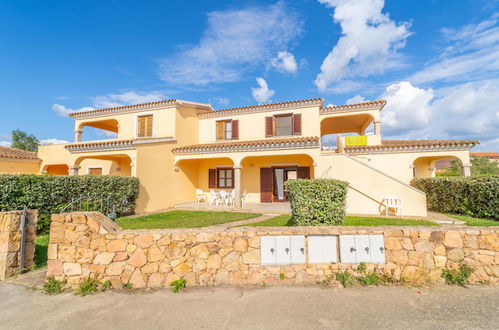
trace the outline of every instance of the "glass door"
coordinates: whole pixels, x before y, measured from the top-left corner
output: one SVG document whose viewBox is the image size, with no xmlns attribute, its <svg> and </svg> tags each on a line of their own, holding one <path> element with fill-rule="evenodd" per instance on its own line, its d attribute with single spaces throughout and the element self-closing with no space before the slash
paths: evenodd
<svg viewBox="0 0 499 330">
<path fill-rule="evenodd" d="M 275 168 L 274 171 L 275 181 L 274 179 L 275 185 L 274 190 L 275 200 L 278 201 L 284 201 L 285 198 L 284 193 L 284 189 L 285 173 L 284 169 L 280 168 Z"/>
</svg>

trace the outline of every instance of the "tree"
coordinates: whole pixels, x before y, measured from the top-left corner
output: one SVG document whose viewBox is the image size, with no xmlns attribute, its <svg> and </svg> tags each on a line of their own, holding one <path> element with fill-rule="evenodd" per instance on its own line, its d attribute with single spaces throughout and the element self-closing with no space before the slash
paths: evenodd
<svg viewBox="0 0 499 330">
<path fill-rule="evenodd" d="M 13 131 L 12 132 L 12 142 L 11 147 L 29 151 L 33 151 L 36 152 L 40 143 L 38 139 L 33 135 L 32 135 L 18 129 Z"/>
<path fill-rule="evenodd" d="M 472 166 L 471 170 L 473 176 L 488 176 L 499 175 L 499 163 L 495 161 L 493 161 L 489 158 L 485 157 L 473 157 L 471 160 Z"/>
</svg>

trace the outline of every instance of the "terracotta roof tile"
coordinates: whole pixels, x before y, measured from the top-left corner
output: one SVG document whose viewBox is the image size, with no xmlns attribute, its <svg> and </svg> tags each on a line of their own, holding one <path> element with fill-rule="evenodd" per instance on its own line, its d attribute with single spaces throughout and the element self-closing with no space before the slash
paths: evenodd
<svg viewBox="0 0 499 330">
<path fill-rule="evenodd" d="M 383 108 L 387 102 L 388 101 L 382 100 L 374 100 L 376 101 L 371 101 L 359 103 L 343 105 L 339 105 L 321 108 L 321 112 L 333 112 L 338 111 L 359 110 L 372 107 L 379 107 Z"/>
<path fill-rule="evenodd" d="M 382 140 L 381 145 L 359 146 L 345 146 L 345 151 L 372 150 L 395 148 L 413 147 L 414 148 L 421 147 L 444 146 L 478 145 L 480 142 L 476 140 Z"/>
<path fill-rule="evenodd" d="M 36 152 L 27 151 L 15 148 L 0 146 L 0 158 L 4 158 L 23 159 L 32 159 L 34 160 L 39 159 Z"/>
<path fill-rule="evenodd" d="M 107 112 L 112 112 L 129 109 L 140 108 L 154 106 L 166 105 L 175 103 L 178 100 L 174 99 L 168 99 L 170 100 L 165 100 L 145 103 L 130 105 L 114 107 L 98 109 L 94 110 L 83 111 L 70 113 L 69 116 L 73 118 L 73 117 L 84 116 L 90 114 L 97 114 Z"/>
<path fill-rule="evenodd" d="M 262 146 L 269 145 L 275 145 L 289 143 L 319 143 L 319 137 L 289 137 L 287 138 L 271 138 L 263 140 L 240 141 L 220 142 L 205 144 L 200 144 L 190 145 L 179 147 L 172 149 L 173 153 L 185 152 L 190 151 L 208 148 L 213 149 L 217 148 L 232 147 Z"/>
<path fill-rule="evenodd" d="M 251 106 L 231 108 L 227 109 L 222 109 L 213 111 L 203 112 L 198 114 L 199 117 L 216 116 L 221 116 L 226 115 L 237 112 L 252 112 L 252 111 L 268 109 L 269 111 L 295 106 L 303 106 L 315 103 L 320 103 L 322 106 L 323 99 L 319 98 L 312 98 L 314 99 L 297 100 L 284 102 L 265 104 Z"/>
</svg>

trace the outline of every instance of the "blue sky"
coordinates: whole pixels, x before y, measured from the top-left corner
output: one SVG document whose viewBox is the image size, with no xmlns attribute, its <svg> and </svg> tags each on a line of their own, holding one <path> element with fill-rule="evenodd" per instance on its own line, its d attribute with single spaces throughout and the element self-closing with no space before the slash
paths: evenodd
<svg viewBox="0 0 499 330">
<path fill-rule="evenodd" d="M 0 144 L 8 144 L 11 130 L 18 128 L 34 134 L 43 141 L 71 140 L 73 136 L 72 120 L 67 117 L 67 112 L 175 98 L 211 103 L 216 109 L 272 102 L 320 97 L 328 104 L 343 104 L 383 98 L 389 101 L 382 113 L 383 135 L 385 139 L 478 139 L 483 142 L 476 150 L 499 151 L 499 1 L 435 0 L 403 1 L 361 0 L 217 1 L 67 1 L 1 0 L 0 8 Z M 90 131 L 86 138 L 106 138 Z"/>
</svg>

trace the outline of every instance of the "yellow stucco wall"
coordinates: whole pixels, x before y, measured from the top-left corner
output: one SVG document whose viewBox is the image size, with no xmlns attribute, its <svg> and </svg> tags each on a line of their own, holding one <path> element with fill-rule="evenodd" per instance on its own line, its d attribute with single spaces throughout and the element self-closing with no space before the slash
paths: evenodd
<svg viewBox="0 0 499 330">
<path fill-rule="evenodd" d="M 301 136 L 320 136 L 319 115 L 319 106 L 314 107 L 300 108 L 285 110 L 260 112 L 211 118 L 203 118 L 199 120 L 199 144 L 216 142 L 216 121 L 230 119 L 239 120 L 239 140 L 254 140 L 265 139 L 265 117 L 282 114 L 292 113 L 295 114 L 302 114 L 302 132 Z"/>
<path fill-rule="evenodd" d="M 33 160 L 35 161 L 30 160 L 26 161 L 27 160 L 15 159 L 4 159 L 0 158 L 0 174 L 35 174 L 39 173 L 40 161 Z"/>
</svg>

